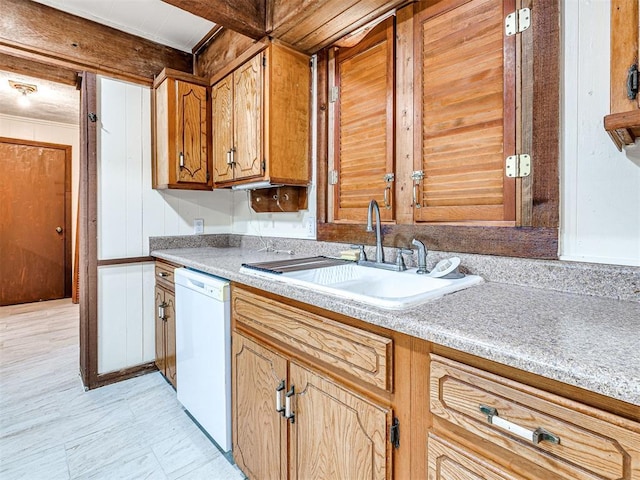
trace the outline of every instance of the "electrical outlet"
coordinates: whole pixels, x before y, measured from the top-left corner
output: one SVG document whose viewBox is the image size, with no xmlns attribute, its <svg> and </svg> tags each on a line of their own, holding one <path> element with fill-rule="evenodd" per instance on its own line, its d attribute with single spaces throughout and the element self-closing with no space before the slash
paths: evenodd
<svg viewBox="0 0 640 480">
<path fill-rule="evenodd" d="M 307 217 L 305 221 L 305 225 L 306 233 L 308 237 L 315 238 L 316 234 L 316 221 L 315 217 Z"/>
<path fill-rule="evenodd" d="M 204 219 L 200 218 L 196 218 L 193 223 L 194 227 L 194 234 L 203 234 L 204 232 Z"/>
</svg>

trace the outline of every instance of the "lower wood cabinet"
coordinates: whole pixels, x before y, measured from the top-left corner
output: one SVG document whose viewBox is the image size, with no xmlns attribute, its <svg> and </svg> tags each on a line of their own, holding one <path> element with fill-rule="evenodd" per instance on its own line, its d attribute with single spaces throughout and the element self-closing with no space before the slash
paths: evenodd
<svg viewBox="0 0 640 480">
<path fill-rule="evenodd" d="M 162 261 L 156 261 L 155 268 L 156 285 L 155 290 L 155 342 L 156 358 L 155 362 L 158 369 L 173 386 L 177 388 L 176 361 L 176 338 L 174 270 L 178 266 Z"/>
<path fill-rule="evenodd" d="M 339 340 L 323 343 L 329 339 L 335 340 L 339 334 L 357 335 L 357 329 L 345 325 L 343 333 L 328 318 L 314 325 L 312 314 L 304 315 L 300 310 L 235 288 L 232 297 L 234 327 L 232 341 L 233 450 L 236 463 L 251 480 L 296 479 L 369 479 L 384 480 L 392 477 L 392 448 L 390 441 L 393 412 L 391 405 L 377 400 L 339 380 L 340 373 L 329 375 L 314 367 L 302 351 L 294 347 L 289 351 L 286 347 L 274 348 L 271 344 L 274 338 L 292 336 L 292 344 L 300 348 L 315 345 L 324 356 L 347 360 L 353 365 L 362 362 L 361 354 L 376 357 L 375 351 L 352 340 L 352 345 Z M 253 329 L 260 325 L 264 329 L 273 329 L 273 338 Z M 363 331 L 363 339 L 372 342 L 371 334 Z M 347 367 L 337 362 L 339 368 Z M 299 321 L 296 329 L 291 326 Z"/>
<path fill-rule="evenodd" d="M 176 335 L 175 312 L 175 293 L 160 286 L 156 285 L 155 290 L 156 312 L 155 327 L 156 365 L 160 371 L 175 388 L 177 388 L 176 361 Z"/>
<path fill-rule="evenodd" d="M 250 479 L 265 479 L 274 480 L 287 478 L 287 436 L 288 426 L 276 408 L 276 395 L 283 396 L 283 392 L 276 391 L 281 382 L 286 379 L 287 369 L 287 361 L 281 356 L 235 332 L 232 339 L 232 398 L 233 452 L 236 463 Z"/>
<path fill-rule="evenodd" d="M 434 472 L 437 466 L 432 456 L 442 455 L 432 451 L 444 449 L 432 435 L 458 436 L 475 450 L 477 459 L 491 459 L 509 466 L 508 471 L 517 473 L 523 477 L 488 476 L 479 474 L 478 478 L 508 478 L 586 480 L 604 479 L 615 480 L 640 480 L 640 425 L 620 417 L 465 364 L 432 354 L 430 368 L 430 410 L 433 417 L 433 429 L 430 433 L 428 452 L 430 478 L 469 478 L 454 476 L 437 476 Z"/>
<path fill-rule="evenodd" d="M 571 388 L 563 384 L 473 356 L 248 287 L 232 285 L 232 364 L 233 450 L 236 463 L 251 480 L 381 479 L 476 480 L 640 480 L 640 413 L 622 402 Z"/>
<path fill-rule="evenodd" d="M 520 480 L 524 478 L 515 475 L 471 451 L 461 446 L 445 440 L 433 434 L 429 434 L 428 443 L 428 480 Z"/>
</svg>

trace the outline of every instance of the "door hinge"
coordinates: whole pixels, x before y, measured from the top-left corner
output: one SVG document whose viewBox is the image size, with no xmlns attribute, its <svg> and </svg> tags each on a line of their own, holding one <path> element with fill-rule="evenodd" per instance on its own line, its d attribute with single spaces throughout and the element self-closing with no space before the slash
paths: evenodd
<svg viewBox="0 0 640 480">
<path fill-rule="evenodd" d="M 531 171 L 531 156 L 527 154 L 521 154 L 519 155 L 514 155 L 507 157 L 506 162 L 506 176 L 511 178 L 526 177 L 530 175 Z"/>
<path fill-rule="evenodd" d="M 400 439 L 399 422 L 398 418 L 394 417 L 393 420 L 392 424 L 390 428 L 390 442 L 394 448 L 398 449 L 400 445 Z"/>
<path fill-rule="evenodd" d="M 95 123 L 97 121 L 97 117 L 96 113 L 92 112 L 90 112 L 89 114 L 88 112 L 88 117 L 91 122 Z"/>
<path fill-rule="evenodd" d="M 267 160 L 263 159 L 261 164 L 262 172 L 265 173 L 266 169 L 266 161 Z"/>
<path fill-rule="evenodd" d="M 266 59 L 266 55 L 263 55 L 262 62 L 262 66 L 265 67 L 266 67 L 267 61 Z"/>
<path fill-rule="evenodd" d="M 530 27 L 531 23 L 531 8 L 523 8 L 511 13 L 506 17 L 505 22 L 505 32 L 507 36 L 511 36 L 524 31 Z"/>
<path fill-rule="evenodd" d="M 339 88 L 338 86 L 334 86 L 330 88 L 329 97 L 329 103 L 333 103 L 337 102 L 339 95 Z"/>
<path fill-rule="evenodd" d="M 210 174 L 207 170 L 206 175 L 206 181 L 208 182 L 210 179 Z"/>
<path fill-rule="evenodd" d="M 635 100 L 637 96 L 638 92 L 638 65 L 634 64 L 628 69 L 627 82 L 627 95 L 629 100 Z"/>
<path fill-rule="evenodd" d="M 338 171 L 336 170 L 330 170 L 328 176 L 328 181 L 329 185 L 334 185 L 338 184 Z"/>
</svg>

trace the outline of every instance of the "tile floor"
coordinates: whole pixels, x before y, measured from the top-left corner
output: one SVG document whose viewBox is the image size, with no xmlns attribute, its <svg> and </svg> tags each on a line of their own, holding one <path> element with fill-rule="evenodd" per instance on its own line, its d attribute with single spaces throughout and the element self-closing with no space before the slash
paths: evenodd
<svg viewBox="0 0 640 480">
<path fill-rule="evenodd" d="M 240 471 L 226 459 L 190 419 L 177 401 L 174 391 L 158 372 L 86 392 L 83 388 L 78 375 L 78 309 L 69 299 L 0 308 L 0 480 L 115 479 L 172 479 L 199 480 L 209 479 L 232 480 L 245 478 Z"/>
</svg>

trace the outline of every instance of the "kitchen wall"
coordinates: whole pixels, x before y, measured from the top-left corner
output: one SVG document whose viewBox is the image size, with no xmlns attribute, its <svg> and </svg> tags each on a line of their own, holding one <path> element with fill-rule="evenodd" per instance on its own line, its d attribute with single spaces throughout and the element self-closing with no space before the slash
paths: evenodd
<svg viewBox="0 0 640 480">
<path fill-rule="evenodd" d="M 564 5 L 563 25 L 564 39 L 564 83 L 562 133 L 561 193 L 561 259 L 627 265 L 640 265 L 640 145 L 621 153 L 615 147 L 603 127 L 603 118 L 609 111 L 610 13 L 610 1 L 595 1 L 565 0 Z"/>
<path fill-rule="evenodd" d="M 75 248 L 78 191 L 79 181 L 79 126 L 77 125 L 59 123 L 0 114 L 0 136 L 11 138 L 29 140 L 67 145 L 71 145 L 72 149 L 72 209 L 71 213 L 72 221 L 72 252 Z"/>
</svg>

